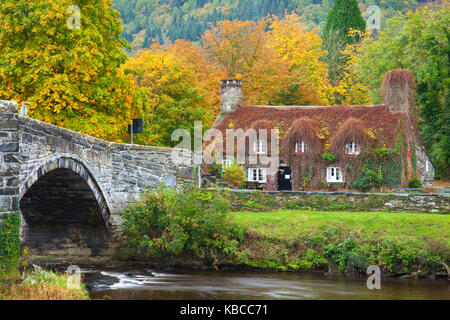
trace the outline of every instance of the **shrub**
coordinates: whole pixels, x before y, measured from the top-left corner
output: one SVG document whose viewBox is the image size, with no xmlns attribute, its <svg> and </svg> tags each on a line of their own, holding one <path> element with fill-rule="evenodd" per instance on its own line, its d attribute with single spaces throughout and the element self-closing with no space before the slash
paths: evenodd
<svg viewBox="0 0 450 320">
<path fill-rule="evenodd" d="M 323 159 L 328 161 L 331 162 L 335 161 L 336 157 L 334 154 L 328 152 L 324 152 L 322 155 L 322 157 Z"/>
<path fill-rule="evenodd" d="M 223 174 L 223 180 L 227 183 L 233 186 L 238 187 L 240 188 L 243 184 L 246 179 L 245 173 L 243 167 L 234 162 L 230 165 L 230 166 L 225 168 Z"/>
<path fill-rule="evenodd" d="M 374 188 L 380 188 L 384 183 L 384 176 L 381 165 L 376 166 L 372 162 L 364 166 L 361 172 L 353 182 L 352 185 L 354 188 L 360 190 L 364 192 L 368 191 Z"/>
<path fill-rule="evenodd" d="M 156 192 L 144 194 L 142 201 L 133 206 L 126 208 L 122 215 L 124 229 L 128 236 L 128 241 L 132 247 L 145 250 L 149 255 L 156 256 L 168 255 L 175 256 L 187 252 L 192 252 L 196 257 L 210 261 L 218 261 L 221 255 L 232 256 L 236 253 L 238 244 L 243 240 L 244 231 L 230 220 L 228 202 L 219 194 L 210 192 L 192 187 L 186 190 L 181 191 L 165 188 L 160 188 Z"/>
<path fill-rule="evenodd" d="M 408 187 L 411 188 L 422 188 L 422 184 L 421 180 L 417 177 L 415 177 L 409 181 Z"/>
<path fill-rule="evenodd" d="M 222 173 L 222 166 L 218 164 L 214 164 L 209 167 L 209 173 L 214 176 L 220 178 Z"/>
<path fill-rule="evenodd" d="M 304 270 L 310 270 L 320 268 L 326 266 L 329 262 L 324 258 L 322 254 L 312 249 L 307 249 L 306 253 L 302 257 L 299 262 L 299 267 Z"/>
</svg>

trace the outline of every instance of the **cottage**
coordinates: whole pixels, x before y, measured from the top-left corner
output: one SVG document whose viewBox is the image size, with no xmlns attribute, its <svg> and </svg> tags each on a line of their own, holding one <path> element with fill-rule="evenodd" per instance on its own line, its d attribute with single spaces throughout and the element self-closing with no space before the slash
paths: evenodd
<svg viewBox="0 0 450 320">
<path fill-rule="evenodd" d="M 221 90 L 222 96 L 221 111 L 213 127 L 223 133 L 224 140 L 226 140 L 226 131 L 231 128 L 246 131 L 252 127 L 258 132 L 262 129 L 267 129 L 269 133 L 266 139 L 257 139 L 250 144 L 246 139 L 246 158 L 244 166 L 248 182 L 260 184 L 265 190 L 364 190 L 388 189 L 407 186 L 411 180 L 420 180 L 424 187 L 431 185 L 434 178 L 434 168 L 425 150 L 416 124 L 417 110 L 414 95 L 415 82 L 413 74 L 409 70 L 396 69 L 388 72 L 382 84 L 385 103 L 379 105 L 301 106 L 255 106 L 242 104 L 242 80 L 221 80 Z M 247 157 L 273 154 L 279 153 L 279 166 L 274 168 L 260 162 L 250 163 Z M 272 128 L 279 131 L 279 149 L 273 148 L 270 144 Z M 223 163 L 224 167 L 236 160 L 234 156 L 226 156 L 224 146 Z"/>
</svg>

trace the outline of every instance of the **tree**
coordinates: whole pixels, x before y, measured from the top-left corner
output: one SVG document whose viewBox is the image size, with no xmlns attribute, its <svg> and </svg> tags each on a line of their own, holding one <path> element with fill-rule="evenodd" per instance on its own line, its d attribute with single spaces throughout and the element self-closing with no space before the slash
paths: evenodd
<svg viewBox="0 0 450 320">
<path fill-rule="evenodd" d="M 302 24 L 299 17 L 295 14 L 291 14 L 282 19 L 274 17 L 270 20 L 270 24 L 268 36 L 268 47 L 274 51 L 281 59 L 289 64 L 288 71 L 289 78 L 286 84 L 284 92 L 279 92 L 279 101 L 271 101 L 275 104 L 303 104 L 307 105 L 322 104 L 327 104 L 329 87 L 327 79 L 327 69 L 325 64 L 320 61 L 325 53 L 321 48 L 322 42 L 318 34 L 318 28 L 308 31 Z"/>
<path fill-rule="evenodd" d="M 358 37 L 349 36 L 349 30 L 358 30 L 365 33 L 366 24 L 362 16 L 356 0 L 335 0 L 333 7 L 329 13 L 322 33 L 323 47 L 327 52 L 323 60 L 329 65 L 329 77 L 333 85 L 337 84 L 340 78 L 341 71 L 340 69 L 346 62 L 341 53 L 347 44 L 351 44 L 359 41 Z"/>
<path fill-rule="evenodd" d="M 366 38 L 363 42 L 363 49 L 356 65 L 363 83 L 369 87 L 372 99 L 376 102 L 382 101 L 380 84 L 386 72 L 391 69 L 400 68 L 408 69 L 414 73 L 417 83 L 417 97 L 420 117 L 419 122 L 427 150 L 437 170 L 437 177 L 450 177 L 450 122 L 449 89 L 450 85 L 449 68 L 449 38 L 448 25 L 450 25 L 450 8 L 444 6 L 440 11 L 427 8 L 420 11 L 410 12 L 405 15 L 400 14 L 388 21 L 385 29 L 379 35 L 379 39 Z"/>
<path fill-rule="evenodd" d="M 170 141 L 174 130 L 181 128 L 190 130 L 193 136 L 194 121 L 203 121 L 204 127 L 211 126 L 218 112 L 219 99 L 217 95 L 211 95 L 211 92 L 217 91 L 209 87 L 213 81 L 209 80 L 201 83 L 204 74 L 210 72 L 213 76 L 216 90 L 218 86 L 220 73 L 214 73 L 214 67 L 208 70 L 206 61 L 202 62 L 198 51 L 187 42 L 183 41 L 167 48 L 163 48 L 157 44 L 153 45 L 150 49 L 136 53 L 125 66 L 127 72 L 133 74 L 138 82 L 145 97 L 144 107 L 145 113 L 144 117 L 145 129 L 144 133 L 138 137 L 138 142 L 162 146 L 174 146 L 175 142 Z M 176 54 L 184 50 L 184 54 Z"/>
<path fill-rule="evenodd" d="M 112 140 L 122 141 L 126 133 L 126 122 L 135 114 L 140 112 L 139 104 L 135 100 L 137 93 L 131 79 L 125 76 L 120 67 L 128 58 L 122 49 L 127 47 L 126 42 L 119 37 L 122 31 L 118 12 L 112 9 L 110 0 L 101 0 L 93 1 L 81 0 L 77 2 L 81 11 L 81 28 L 68 29 L 67 21 L 75 11 L 68 14 L 68 9 L 73 3 L 69 0 L 5 0 L 0 3 L 0 84 L 0 99 L 31 102 L 30 115 L 37 119 L 95 136 Z"/>
<path fill-rule="evenodd" d="M 291 105 L 298 104 L 302 105 L 321 104 L 327 103 L 327 96 L 328 86 L 326 76 L 326 65 L 319 61 L 325 52 L 321 49 L 321 40 L 316 30 L 310 31 L 303 27 L 298 16 L 293 14 L 281 19 L 274 17 L 266 17 L 257 22 L 245 21 L 223 21 L 215 28 L 206 32 L 202 40 L 202 49 L 208 57 L 223 69 L 228 77 L 238 77 L 244 79 L 244 96 L 246 104 L 274 104 Z"/>
<path fill-rule="evenodd" d="M 265 29 L 267 25 L 267 20 L 263 19 L 256 23 L 251 21 L 221 21 L 217 23 L 218 26 L 206 31 L 202 38 L 202 46 L 207 56 L 212 59 L 226 71 L 228 77 L 239 77 L 248 72 L 261 56 L 266 39 Z"/>
</svg>

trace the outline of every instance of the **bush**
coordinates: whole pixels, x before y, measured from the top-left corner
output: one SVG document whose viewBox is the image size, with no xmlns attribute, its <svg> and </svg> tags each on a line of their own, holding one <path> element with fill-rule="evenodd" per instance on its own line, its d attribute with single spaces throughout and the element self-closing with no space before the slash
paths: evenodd
<svg viewBox="0 0 450 320">
<path fill-rule="evenodd" d="M 230 166 L 225 168 L 223 174 L 223 180 L 230 185 L 240 188 L 246 180 L 246 178 L 244 170 L 241 166 L 234 162 L 230 165 Z"/>
<path fill-rule="evenodd" d="M 356 189 L 361 191 L 366 192 L 374 188 L 379 188 L 383 185 L 384 179 L 383 171 L 380 164 L 377 168 L 373 166 L 364 166 L 360 175 L 353 181 L 352 186 Z"/>
<path fill-rule="evenodd" d="M 220 178 L 222 173 L 222 166 L 218 164 L 212 164 L 209 168 L 209 173 L 214 176 Z"/>
<path fill-rule="evenodd" d="M 326 152 L 322 154 L 322 157 L 323 159 L 328 161 L 331 162 L 335 161 L 336 157 L 334 154 L 327 152 Z"/>
<path fill-rule="evenodd" d="M 244 237 L 244 231 L 230 220 L 228 202 L 219 194 L 192 187 L 186 190 L 181 191 L 165 188 L 161 188 L 153 193 L 144 194 L 143 201 L 129 207 L 122 213 L 124 229 L 128 236 L 128 241 L 132 247 L 145 250 L 151 256 L 158 256 L 166 255 L 175 256 L 187 252 L 193 253 L 196 257 L 210 261 L 219 261 L 220 256 L 233 256 L 237 251 L 237 247 Z"/>
<path fill-rule="evenodd" d="M 415 177 L 409 181 L 408 187 L 411 188 L 422 188 L 422 183 L 418 177 Z"/>
</svg>

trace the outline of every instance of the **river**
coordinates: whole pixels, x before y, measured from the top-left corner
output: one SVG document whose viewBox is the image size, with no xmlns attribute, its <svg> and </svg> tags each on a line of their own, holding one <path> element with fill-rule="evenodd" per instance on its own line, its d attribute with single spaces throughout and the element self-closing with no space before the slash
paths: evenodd
<svg viewBox="0 0 450 320">
<path fill-rule="evenodd" d="M 280 299 L 370 299 L 443 299 L 450 300 L 450 280 L 418 280 L 381 278 L 381 290 L 368 290 L 365 278 L 358 279 L 345 277 L 341 278 L 327 277 L 315 274 L 293 273 L 258 272 L 174 270 L 168 271 L 146 270 L 140 270 L 129 272 L 116 269 L 82 269 L 83 280 L 89 291 L 92 299 L 145 300 L 192 300 L 217 299 L 221 300 Z"/>
</svg>

